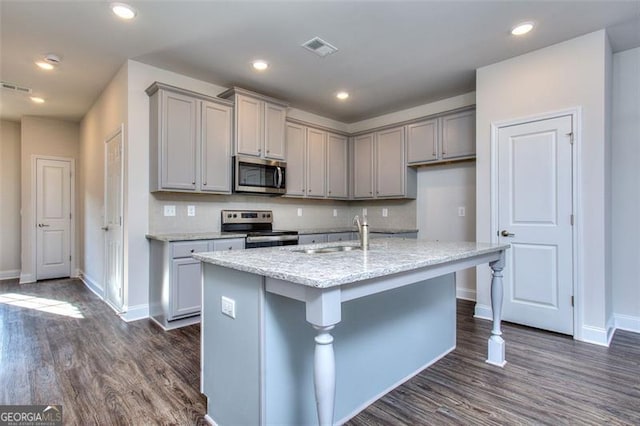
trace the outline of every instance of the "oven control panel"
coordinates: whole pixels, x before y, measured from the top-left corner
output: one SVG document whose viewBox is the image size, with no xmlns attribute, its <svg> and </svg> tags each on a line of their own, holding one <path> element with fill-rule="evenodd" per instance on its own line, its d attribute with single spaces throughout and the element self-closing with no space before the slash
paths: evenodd
<svg viewBox="0 0 640 426">
<path fill-rule="evenodd" d="M 272 211 L 264 210 L 257 211 L 233 210 L 221 210 L 221 216 L 222 224 L 244 223 L 273 223 L 273 216 Z"/>
</svg>

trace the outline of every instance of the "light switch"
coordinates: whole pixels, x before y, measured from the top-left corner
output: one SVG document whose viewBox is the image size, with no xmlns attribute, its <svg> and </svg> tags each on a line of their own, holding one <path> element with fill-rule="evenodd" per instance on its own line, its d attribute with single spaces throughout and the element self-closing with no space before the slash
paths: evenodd
<svg viewBox="0 0 640 426">
<path fill-rule="evenodd" d="M 333 217 L 337 217 L 338 213 L 337 209 L 333 209 Z"/>
<path fill-rule="evenodd" d="M 301 217 L 302 215 L 303 217 L 303 212 L 302 208 L 298 208 L 297 211 L 297 216 Z"/>
<path fill-rule="evenodd" d="M 459 208 L 458 206 L 458 216 L 460 217 L 464 217 L 466 214 L 466 210 L 464 206 L 460 206 Z"/>
<path fill-rule="evenodd" d="M 195 205 L 188 205 L 187 208 L 187 215 L 190 216 L 196 216 Z"/>
<path fill-rule="evenodd" d="M 164 208 L 164 216 L 176 216 L 176 206 L 174 205 L 165 205 Z"/>
<path fill-rule="evenodd" d="M 363 208 L 362 211 L 362 216 L 367 216 L 367 208 Z"/>
<path fill-rule="evenodd" d="M 382 216 L 384 217 L 388 217 L 388 210 L 387 208 L 383 208 L 382 211 Z"/>
</svg>

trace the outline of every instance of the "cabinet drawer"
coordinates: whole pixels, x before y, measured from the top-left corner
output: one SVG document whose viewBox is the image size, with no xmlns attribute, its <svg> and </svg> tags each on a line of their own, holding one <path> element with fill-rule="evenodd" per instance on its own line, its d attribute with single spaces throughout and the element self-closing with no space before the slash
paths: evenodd
<svg viewBox="0 0 640 426">
<path fill-rule="evenodd" d="M 185 242 L 180 242 L 172 243 L 172 258 L 190 257 L 193 253 L 204 252 L 208 251 L 208 241 L 187 241 Z"/>
<path fill-rule="evenodd" d="M 303 235 L 299 235 L 299 237 L 298 244 L 301 245 L 319 243 L 325 243 L 328 241 L 327 236 L 327 234 L 307 234 Z"/>
<path fill-rule="evenodd" d="M 345 232 L 347 233 L 336 233 L 328 234 L 328 242 L 337 242 L 354 240 L 355 239 L 353 233 L 349 232 Z"/>
<path fill-rule="evenodd" d="M 213 240 L 213 251 L 218 251 L 235 250 L 244 249 L 244 245 L 245 241 L 244 239 L 223 239 L 219 240 Z"/>
</svg>

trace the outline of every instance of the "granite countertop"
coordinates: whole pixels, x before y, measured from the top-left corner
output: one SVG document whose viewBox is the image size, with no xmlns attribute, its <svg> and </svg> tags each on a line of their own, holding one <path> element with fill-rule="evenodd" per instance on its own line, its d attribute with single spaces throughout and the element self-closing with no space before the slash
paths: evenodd
<svg viewBox="0 0 640 426">
<path fill-rule="evenodd" d="M 306 228 L 298 229 L 299 234 L 320 234 L 352 232 L 358 232 L 356 227 L 331 228 Z M 390 234 L 405 233 L 409 233 L 418 232 L 418 229 L 410 229 L 390 228 L 370 227 L 369 232 L 372 233 L 386 233 Z"/>
<path fill-rule="evenodd" d="M 232 233 L 210 232 L 203 232 L 201 233 L 179 233 L 157 234 L 147 234 L 145 238 L 152 240 L 156 240 L 168 242 L 181 241 L 210 240 L 236 238 L 246 238 L 246 233 Z"/>
<path fill-rule="evenodd" d="M 410 239 L 391 238 L 370 240 L 370 250 L 365 252 L 360 249 L 342 252 L 307 254 L 298 250 L 343 245 L 356 245 L 352 242 L 315 244 L 300 246 L 291 246 L 235 251 L 214 252 L 193 254 L 193 257 L 204 262 L 313 287 L 326 288 L 377 277 L 384 276 L 498 251 L 508 248 L 509 245 L 467 242 L 438 242 Z"/>
</svg>

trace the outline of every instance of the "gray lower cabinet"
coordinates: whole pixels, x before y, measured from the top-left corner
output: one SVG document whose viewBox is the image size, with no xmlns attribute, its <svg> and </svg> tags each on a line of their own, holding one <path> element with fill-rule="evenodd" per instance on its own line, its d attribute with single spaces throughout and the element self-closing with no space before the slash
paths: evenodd
<svg viewBox="0 0 640 426">
<path fill-rule="evenodd" d="M 324 243 L 328 242 L 328 234 L 300 234 L 299 237 L 298 244 L 301 245 L 320 243 Z"/>
<path fill-rule="evenodd" d="M 344 232 L 340 233 L 333 233 L 327 234 L 327 242 L 336 242 L 349 241 L 358 239 L 358 235 L 357 233 L 349 232 Z"/>
<path fill-rule="evenodd" d="M 370 238 L 411 238 L 416 239 L 417 237 L 417 232 L 410 232 L 382 233 L 374 232 L 370 234 Z"/>
<path fill-rule="evenodd" d="M 150 240 L 150 276 L 149 295 L 150 317 L 165 329 L 170 329 L 195 323 L 199 321 L 199 315 L 201 311 L 201 262 L 192 258 L 192 254 L 201 252 L 244 249 L 244 238 L 228 239 L 165 242 L 157 240 Z"/>
</svg>

